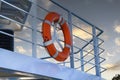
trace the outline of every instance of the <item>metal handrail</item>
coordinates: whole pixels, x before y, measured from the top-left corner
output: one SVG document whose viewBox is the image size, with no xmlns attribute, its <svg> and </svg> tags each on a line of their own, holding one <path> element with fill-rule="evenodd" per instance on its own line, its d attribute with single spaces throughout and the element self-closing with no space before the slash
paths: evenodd
<svg viewBox="0 0 120 80">
<path fill-rule="evenodd" d="M 87 21 L 79 16 L 72 12 L 71 13 L 72 15 L 78 18 L 88 24 L 92 26 L 93 28 L 93 26 L 100 31 L 101 31 L 102 34 L 104 32 L 99 28 Z M 68 12 L 71 11 L 67 9 L 62 6 L 56 2 L 52 0 L 49 0 L 52 2 L 56 5 L 60 7 Z"/>
<path fill-rule="evenodd" d="M 72 24 L 72 26 L 78 29 L 83 31 L 88 34 L 92 36 L 90 40 L 86 41 L 88 40 L 83 39 L 78 36 L 73 34 L 72 36 L 73 36 L 78 39 L 84 42 L 85 42 L 84 46 L 83 46 L 80 48 L 75 45 L 72 46 L 76 49 L 77 49 L 77 51 L 73 51 L 74 55 L 78 54 L 77 55 L 79 54 L 77 53 L 82 54 L 79 52 L 83 51 L 84 54 L 84 52 L 88 53 L 81 57 L 84 59 L 84 57 L 85 57 L 90 54 L 93 55 L 95 55 L 91 52 L 95 50 L 93 49 L 89 50 L 91 51 L 84 50 L 87 46 L 91 45 L 94 46 L 93 39 L 93 37 L 96 37 L 99 41 L 98 45 L 96 47 L 100 49 L 101 50 L 98 54 L 99 58 L 102 59 L 99 63 L 100 64 L 106 60 L 102 57 L 99 55 L 102 54 L 104 51 L 104 49 L 100 47 L 101 43 L 102 45 L 104 41 L 98 37 L 103 33 L 103 30 L 102 30 L 96 26 L 92 24 L 84 19 L 75 14 L 76 13 L 71 12 L 67 9 L 55 2 L 56 1 L 50 0 L 51 2 L 61 8 L 69 13 L 70 12 L 73 17 L 77 18 L 82 21 L 86 24 L 90 25 L 90 27 L 94 28 L 100 32 L 96 34 L 96 35 L 92 33 L 90 33 L 90 32 L 83 29 L 73 23 L 70 23 L 69 20 L 65 20 L 68 21 L 68 24 Z M 0 1 L 10 6 L 14 7 L 14 8 L 27 14 L 35 19 L 36 19 L 42 22 L 45 20 L 28 12 L 14 5 L 9 3 L 4 0 L 2 0 Z M 96 64 L 91 62 L 95 57 L 95 56 L 93 57 L 89 60 L 88 61 L 80 59 L 81 58 L 72 57 L 76 60 L 73 61 L 75 62 L 81 61 L 86 62 L 79 67 L 77 68 L 81 68 L 82 66 L 86 66 L 86 64 L 90 64 L 93 65 L 91 69 L 90 67 L 87 71 L 88 71 L 92 69 L 96 66 Z M 2 31 L 0 31 L 0 33 L 16 38 L 21 40 L 32 44 L 32 45 L 35 44 L 37 45 L 38 46 L 44 47 L 44 45 L 38 43 L 36 44 L 36 43 L 22 38 L 12 35 L 9 34 Z M 0 15 L 0 17 L 4 18 L 11 21 L 12 22 L 16 23 L 25 27 L 32 30 L 33 32 L 34 28 L 33 30 L 33 25 L 29 26 L 26 25 L 10 18 L 6 16 L 2 15 Z M 42 9 L 43 10 L 47 12 L 51 12 L 47 9 L 46 9 L 43 7 L 35 3 L 33 2 L 35 1 L 31 1 L 32 5 L 38 6 L 37 7 Z M 46 57 L 39 58 L 42 59 L 50 59 L 53 57 L 48 56 Z M 36 30 L 35 31 L 40 33 L 41 35 L 42 33 L 42 31 Z M 103 69 L 104 70 L 100 72 L 105 72 L 103 71 L 107 70 L 102 67 L 101 66 L 99 67 Z M 69 61 L 65 61 L 64 64 L 69 63 L 71 62 Z M 59 39 L 59 41 L 65 42 L 64 41 Z M 61 64 L 63 63 L 59 63 L 57 64 Z M 72 56 L 71 54 L 70 57 Z"/>
</svg>

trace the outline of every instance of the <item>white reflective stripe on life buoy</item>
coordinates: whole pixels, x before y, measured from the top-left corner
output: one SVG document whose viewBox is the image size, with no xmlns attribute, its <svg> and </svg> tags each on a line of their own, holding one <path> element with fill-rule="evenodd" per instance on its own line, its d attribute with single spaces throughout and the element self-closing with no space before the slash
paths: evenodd
<svg viewBox="0 0 120 80">
<path fill-rule="evenodd" d="M 53 40 L 49 40 L 49 41 L 44 42 L 44 46 L 47 46 L 53 43 L 54 41 Z"/>
<path fill-rule="evenodd" d="M 66 47 L 71 48 L 71 45 L 67 44 L 65 44 Z"/>
<path fill-rule="evenodd" d="M 52 24 L 49 20 L 45 20 L 44 22 L 50 25 Z"/>
<path fill-rule="evenodd" d="M 51 57 L 56 58 L 57 57 L 59 53 L 58 52 L 57 50 L 56 53 Z"/>
</svg>

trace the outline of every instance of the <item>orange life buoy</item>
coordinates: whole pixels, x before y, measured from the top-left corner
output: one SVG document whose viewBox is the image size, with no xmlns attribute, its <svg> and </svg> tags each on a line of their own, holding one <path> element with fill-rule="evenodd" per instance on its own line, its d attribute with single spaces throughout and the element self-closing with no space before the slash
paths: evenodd
<svg viewBox="0 0 120 80">
<path fill-rule="evenodd" d="M 42 29 L 42 34 L 45 46 L 45 47 L 52 58 L 53 57 L 55 60 L 60 61 L 65 61 L 68 57 L 70 53 L 70 48 L 72 44 L 72 42 L 70 32 L 69 27 L 66 22 L 58 13 L 54 12 L 51 12 L 47 14 L 47 17 L 46 15 L 44 22 L 43 20 Z M 51 30 L 51 26 L 53 22 L 56 23 L 58 23 L 60 26 L 64 36 L 64 43 L 65 45 L 61 52 L 56 49 L 55 46 L 52 41 Z"/>
</svg>

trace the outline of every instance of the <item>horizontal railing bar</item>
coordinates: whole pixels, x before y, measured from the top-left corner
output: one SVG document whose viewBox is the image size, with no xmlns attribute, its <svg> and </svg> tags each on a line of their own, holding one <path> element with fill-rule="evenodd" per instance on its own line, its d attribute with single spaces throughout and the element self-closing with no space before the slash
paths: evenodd
<svg viewBox="0 0 120 80">
<path fill-rule="evenodd" d="M 83 29 L 72 23 L 73 26 L 89 34 L 92 35 L 92 34 Z"/>
<path fill-rule="evenodd" d="M 75 52 L 73 53 L 76 54 L 76 52 L 78 53 L 78 51 L 79 51 L 79 53 L 81 49 L 78 47 L 74 45 L 72 46 L 76 48 L 78 49 L 79 49 L 79 50 Z M 64 41 L 59 39 L 59 41 L 64 42 Z M 83 50 L 84 51 L 88 52 L 89 51 Z M 75 37 L 77 37 L 76 35 Z M 74 35 L 73 34 L 73 36 L 74 36 Z M 79 38 L 79 37 L 78 36 L 78 38 Z M 99 48 L 100 48 L 100 47 L 99 46 Z M 101 49 L 102 49 L 102 48 L 101 47 Z"/>
<path fill-rule="evenodd" d="M 82 65 L 86 65 L 88 63 L 94 64 L 89 61 L 91 61 L 95 58 L 94 57 L 92 58 L 88 61 L 85 61 L 87 62 Z"/>
<path fill-rule="evenodd" d="M 92 45 L 94 43 L 89 43 L 89 42 L 75 35 L 72 35 L 75 37 L 83 41 Z M 104 42 L 101 42 L 98 46 L 102 44 Z M 100 39 L 99 37 L 98 39 Z M 102 40 L 102 39 L 101 38 L 101 40 Z"/>
<path fill-rule="evenodd" d="M 93 41 L 93 39 L 91 39 L 88 43 L 83 46 L 82 49 L 83 49 Z M 99 33 L 97 36 L 97 37 L 101 34 L 103 33 Z"/>
<path fill-rule="evenodd" d="M 50 11 L 44 8 L 32 1 L 30 1 L 31 3 L 42 9 L 47 12 L 51 12 Z"/>
<path fill-rule="evenodd" d="M 11 37 L 19 39 L 27 42 L 32 43 L 31 41 L 23 39 L 19 37 L 9 34 L 3 31 L 0 31 L 0 33 L 4 34 Z"/>
<path fill-rule="evenodd" d="M 31 41 L 18 37 L 7 33 L 3 31 L 0 31 L 0 33 L 7 35 L 11 37 L 16 38 L 29 43 L 36 44 L 34 43 Z M 44 47 L 44 45 L 38 44 L 36 45 L 38 45 L 42 47 Z"/>
<path fill-rule="evenodd" d="M 50 0 L 50 1 L 58 6 L 68 12 L 70 11 L 59 4 L 52 0 Z"/>
<path fill-rule="evenodd" d="M 90 43 L 87 41 L 78 37 L 78 36 L 73 35 L 73 36 L 86 42 L 87 43 L 92 45 L 92 43 Z M 78 51 L 74 52 L 74 54 L 76 54 L 82 50 L 80 48 Z M 100 48 L 99 46 L 98 44 L 98 48 Z M 77 46 L 73 46 L 76 47 L 77 49 Z M 100 45 L 101 45 L 101 44 L 100 43 Z M 102 49 L 103 48 L 101 48 L 101 49 Z"/>
<path fill-rule="evenodd" d="M 70 13 L 79 19 L 90 25 L 92 26 L 90 27 L 94 27 L 100 31 L 100 33 L 96 36 L 98 36 L 103 33 L 103 30 L 102 30 L 94 25 L 90 23 L 84 19 L 75 14 L 75 13 L 72 12 Z M 59 4 L 52 0 L 49 0 L 55 4 L 68 12 L 70 12 L 70 11 Z M 87 45 L 86 43 L 85 47 Z M 91 42 L 91 41 L 90 40 L 90 42 Z M 84 47 L 83 46 L 83 48 L 84 48 Z"/>
<path fill-rule="evenodd" d="M 104 42 L 102 42 L 98 44 L 98 46 L 102 45 Z"/>
<path fill-rule="evenodd" d="M 42 58 L 39 59 L 46 59 L 51 58 L 53 57 L 44 57 Z"/>
<path fill-rule="evenodd" d="M 0 15 L 0 17 L 4 18 L 14 23 L 16 23 L 29 29 L 33 30 L 34 29 L 30 26 L 28 26 L 22 23 L 12 19 L 7 17 L 3 15 Z M 36 30 L 36 31 L 41 33 L 43 31 Z M 23 27 L 22 26 L 22 28 L 23 28 Z"/>
<path fill-rule="evenodd" d="M 80 48 L 74 45 L 73 46 L 73 47 L 79 49 L 78 52 L 80 49 Z M 59 41 L 64 42 L 63 40 L 58 39 Z M 76 52 L 78 51 L 74 52 L 75 55 Z"/>
<path fill-rule="evenodd" d="M 87 56 L 89 54 L 93 55 L 95 54 L 91 53 L 93 50 L 92 48 L 92 50 L 88 52 L 89 51 L 83 50 L 84 51 L 88 53 L 81 58 L 83 58 Z M 99 58 L 104 59 L 103 57 L 99 56 Z M 99 62 L 102 63 L 104 61 Z M 100 54 L 99 53 L 99 55 L 100 55 Z"/>
<path fill-rule="evenodd" d="M 78 52 L 77 52 L 73 54 L 76 54 L 82 50 L 88 45 L 89 45 L 89 42 L 90 44 L 93 40 L 94 39 L 91 40 L 81 48 Z"/>
<path fill-rule="evenodd" d="M 88 54 L 84 55 L 83 57 L 87 56 L 89 54 L 94 55 L 95 54 L 91 53 L 93 50 L 92 48 L 92 50 L 88 52 L 89 51 L 83 50 L 84 51 L 88 53 Z M 103 49 L 99 54 L 99 55 L 105 51 Z M 101 49 L 102 49 L 102 48 L 101 47 Z"/>
<path fill-rule="evenodd" d="M 86 72 L 87 72 L 94 68 L 95 66 L 94 64 L 94 66 L 85 71 Z M 99 73 L 102 73 L 107 70 L 108 69 L 106 69 L 102 67 L 99 68 L 105 69 Z"/>
<path fill-rule="evenodd" d="M 102 50 L 103 51 L 99 52 L 99 55 L 103 53 L 103 52 L 106 50 L 100 47 L 98 48 Z"/>
<path fill-rule="evenodd" d="M 87 43 L 89 42 L 75 35 L 72 35 L 75 37 Z M 91 42 L 90 44 L 92 44 Z"/>
<path fill-rule="evenodd" d="M 102 44 L 104 41 L 104 39 L 103 41 L 100 37 L 99 39 L 101 42 Z"/>
<path fill-rule="evenodd" d="M 89 51 L 85 51 L 88 53 L 86 54 L 82 57 L 82 58 L 86 57 L 88 54 L 95 55 L 91 53 L 93 50 L 93 49 L 88 52 Z"/>
<path fill-rule="evenodd" d="M 74 13 L 72 12 L 73 15 L 79 19 L 90 25 L 92 28 L 94 26 L 95 28 L 102 32 L 104 32 L 102 30 L 94 25 L 90 23 L 84 19 L 80 17 Z"/>
<path fill-rule="evenodd" d="M 89 63 L 89 64 L 97 66 L 97 65 L 92 63 L 85 60 L 82 61 L 86 62 Z M 80 60 L 82 59 L 75 57 L 75 59 Z M 105 69 L 104 67 L 100 66 L 100 68 Z M 83 63 L 82 67 L 84 65 Z"/>
<path fill-rule="evenodd" d="M 3 15 L 0 15 L 0 17 L 4 18 L 11 21 L 11 22 L 16 23 L 29 29 L 33 30 L 34 29 L 30 26 L 28 26 L 15 20 L 14 20 Z M 37 30 L 36 31 L 41 33 L 41 31 Z M 23 28 L 23 27 L 22 26 L 22 28 Z"/>
<path fill-rule="evenodd" d="M 99 73 L 102 73 L 107 70 L 106 68 L 102 68 L 103 70 Z"/>
<path fill-rule="evenodd" d="M 71 14 L 81 20 L 90 25 L 91 25 L 92 28 L 93 26 L 100 31 L 103 32 L 101 29 L 90 23 L 84 19 L 75 14 L 76 13 L 71 12 Z M 70 11 L 59 4 L 52 0 L 49 0 L 55 4 L 68 12 L 70 12 Z"/>
<path fill-rule="evenodd" d="M 106 60 L 105 58 L 101 57 L 99 58 L 104 59 L 98 64 L 100 64 Z"/>
<path fill-rule="evenodd" d="M 85 52 L 87 52 L 87 54 L 83 56 L 82 58 L 86 57 L 88 54 L 95 55 L 91 53 L 93 51 L 93 49 L 91 51 L 88 52 L 88 51 L 84 50 Z M 103 57 L 99 56 L 99 58 L 104 59 L 100 63 L 101 63 L 106 60 Z M 100 54 L 99 54 L 100 55 Z"/>
<path fill-rule="evenodd" d="M 24 24 L 14 20 L 3 15 L 0 15 L 0 17 L 4 18 L 13 22 L 18 24 L 22 26 L 25 26 L 27 28 L 31 29 L 33 28 Z M 23 28 L 24 27 L 22 27 L 22 28 Z"/>
<path fill-rule="evenodd" d="M 94 66 L 96 65 L 93 66 L 84 72 L 87 72 L 96 67 Z"/>
<path fill-rule="evenodd" d="M 82 66 L 87 64 L 88 63 L 92 65 L 96 65 L 94 64 L 89 61 L 83 60 L 83 61 L 87 63 L 82 65 Z M 82 60 L 80 58 L 74 57 L 75 59 Z M 93 60 L 93 59 L 92 58 L 92 60 Z"/>
</svg>

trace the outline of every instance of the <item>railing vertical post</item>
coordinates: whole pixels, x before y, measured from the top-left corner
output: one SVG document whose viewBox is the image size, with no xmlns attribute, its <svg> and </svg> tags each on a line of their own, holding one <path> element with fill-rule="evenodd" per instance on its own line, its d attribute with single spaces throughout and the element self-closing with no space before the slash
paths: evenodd
<svg viewBox="0 0 120 80">
<path fill-rule="evenodd" d="M 81 66 L 81 71 L 84 71 L 84 63 L 83 56 L 83 52 L 82 48 L 80 54 Z"/>
<path fill-rule="evenodd" d="M 72 29 L 72 16 L 70 10 L 68 13 L 68 21 L 70 29 L 72 42 L 71 50 L 70 57 L 70 67 L 73 68 L 74 68 L 74 59 L 73 46 L 73 42 Z"/>
<path fill-rule="evenodd" d="M 37 42 L 36 44 L 37 40 L 37 36 L 35 35 L 37 35 L 36 22 L 36 18 L 34 17 L 32 17 L 33 21 L 32 19 L 32 29 L 33 27 L 32 32 L 32 43 L 33 41 L 32 48 L 32 57 L 35 57 L 36 59 L 37 55 L 37 44 L 36 46 Z M 35 17 L 37 14 L 36 10 L 37 12 L 37 8 L 35 4 L 33 4 L 32 7 L 32 12 Z M 33 2 L 37 3 L 36 0 L 33 0 Z"/>
<path fill-rule="evenodd" d="M 95 63 L 96 76 L 97 76 L 101 77 L 100 68 L 100 63 L 99 52 L 98 43 L 98 39 L 96 31 L 96 29 L 93 25 L 92 29 L 93 37 L 93 43 L 94 51 Z"/>
</svg>

